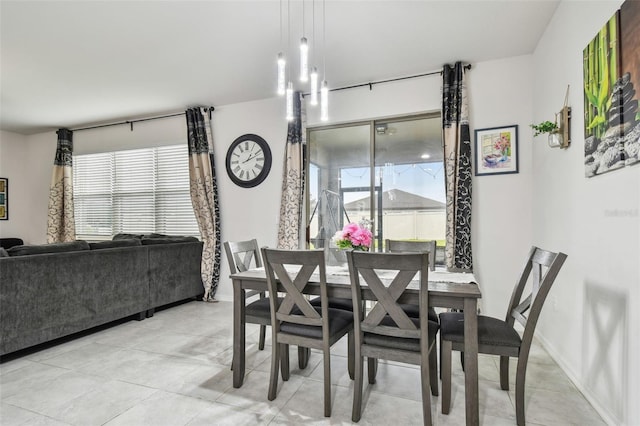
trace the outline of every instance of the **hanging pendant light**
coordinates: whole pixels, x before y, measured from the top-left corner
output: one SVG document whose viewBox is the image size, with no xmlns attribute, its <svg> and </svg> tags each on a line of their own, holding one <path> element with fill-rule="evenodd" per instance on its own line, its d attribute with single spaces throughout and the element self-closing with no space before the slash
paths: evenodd
<svg viewBox="0 0 640 426">
<path fill-rule="evenodd" d="M 285 94 L 285 82 L 286 66 L 286 62 L 283 52 L 279 52 L 277 59 L 277 93 L 281 96 Z"/>
<path fill-rule="evenodd" d="M 320 96 L 320 115 L 321 121 L 328 121 L 328 84 L 326 80 L 326 11 L 325 0 L 323 0 L 323 66 L 323 80 L 321 85 Z"/>
<path fill-rule="evenodd" d="M 328 121 L 328 84 L 326 80 L 323 80 L 322 83 L 320 100 L 321 106 L 321 121 Z"/>
<path fill-rule="evenodd" d="M 310 94 L 311 96 L 310 101 L 310 105 L 314 106 L 318 106 L 318 71 L 316 67 L 313 67 L 310 76 Z"/>
<path fill-rule="evenodd" d="M 300 43 L 300 81 L 305 83 L 309 80 L 308 65 L 308 55 L 309 49 L 306 37 L 302 37 Z"/>
<path fill-rule="evenodd" d="M 286 92 L 286 117 L 287 121 L 292 121 L 294 117 L 293 116 L 293 86 L 292 82 L 289 82 L 288 85 Z"/>
<path fill-rule="evenodd" d="M 284 55 L 282 51 L 277 54 L 277 93 L 280 97 L 285 94 L 286 64 L 286 60 Z M 282 0 L 280 0 L 279 5 L 280 34 L 280 46 L 282 49 L 283 41 L 283 34 L 282 11 Z"/>
</svg>

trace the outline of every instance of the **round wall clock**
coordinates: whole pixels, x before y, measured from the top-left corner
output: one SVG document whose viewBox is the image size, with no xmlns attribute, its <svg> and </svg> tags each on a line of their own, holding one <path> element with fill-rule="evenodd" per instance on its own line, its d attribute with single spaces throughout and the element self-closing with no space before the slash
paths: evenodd
<svg viewBox="0 0 640 426">
<path fill-rule="evenodd" d="M 254 134 L 246 134 L 237 138 L 230 146 L 227 152 L 226 161 L 226 167 L 228 175 L 233 182 L 237 185 L 246 188 L 255 187 L 264 181 L 268 175 L 271 167 L 272 160 L 270 148 L 265 140 L 259 136 Z"/>
</svg>

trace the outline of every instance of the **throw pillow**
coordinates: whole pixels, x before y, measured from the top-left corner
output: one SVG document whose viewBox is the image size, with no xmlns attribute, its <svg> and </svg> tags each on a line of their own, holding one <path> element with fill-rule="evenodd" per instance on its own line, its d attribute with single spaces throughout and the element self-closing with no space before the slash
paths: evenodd
<svg viewBox="0 0 640 426">
<path fill-rule="evenodd" d="M 141 239 L 143 236 L 143 234 L 135 234 L 123 233 L 119 233 L 115 235 L 114 235 L 112 239 L 113 240 L 130 239 L 134 238 Z"/>
<path fill-rule="evenodd" d="M 89 244 L 83 240 L 77 240 L 77 241 L 39 245 L 23 245 L 15 246 L 7 250 L 10 256 L 18 256 L 53 253 L 88 250 L 90 249 Z"/>
<path fill-rule="evenodd" d="M 177 236 L 173 237 L 169 237 L 161 238 L 157 237 L 153 238 L 142 238 L 142 244 L 145 245 L 168 244 L 178 243 L 199 242 L 198 238 L 190 236 Z"/>
<path fill-rule="evenodd" d="M 9 257 L 9 255 L 6 249 L 2 247 L 0 247 L 0 257 Z"/>
<path fill-rule="evenodd" d="M 122 239 L 107 241 L 93 242 L 89 243 L 90 249 L 93 250 L 116 248 L 123 247 L 140 246 L 142 245 L 141 240 L 137 238 L 132 238 L 130 239 Z"/>
</svg>

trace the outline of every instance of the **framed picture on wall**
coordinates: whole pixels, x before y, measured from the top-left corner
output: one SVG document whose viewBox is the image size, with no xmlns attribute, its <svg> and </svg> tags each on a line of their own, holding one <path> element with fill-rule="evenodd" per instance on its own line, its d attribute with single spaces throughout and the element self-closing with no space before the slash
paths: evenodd
<svg viewBox="0 0 640 426">
<path fill-rule="evenodd" d="M 0 220 L 8 220 L 8 178 L 0 178 Z"/>
<path fill-rule="evenodd" d="M 481 129 L 475 129 L 475 176 L 518 173 L 518 125 L 507 126 Z"/>
</svg>

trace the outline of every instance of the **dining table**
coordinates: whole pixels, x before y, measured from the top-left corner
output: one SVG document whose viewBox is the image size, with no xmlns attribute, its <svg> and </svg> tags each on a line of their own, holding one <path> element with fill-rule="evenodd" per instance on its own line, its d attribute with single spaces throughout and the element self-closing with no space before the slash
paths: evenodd
<svg viewBox="0 0 640 426">
<path fill-rule="evenodd" d="M 437 267 L 435 271 L 429 271 L 428 282 L 428 292 L 429 306 L 462 310 L 464 314 L 464 361 L 466 425 L 479 425 L 478 380 L 478 342 L 477 321 L 478 301 L 481 297 L 481 292 L 477 281 L 472 273 L 449 272 Z M 245 335 L 244 310 L 246 302 L 246 290 L 267 291 L 266 273 L 264 267 L 260 267 L 229 275 L 233 285 L 233 388 L 242 387 L 245 373 Z M 328 297 L 351 298 L 352 294 L 349 272 L 345 266 L 326 266 L 326 283 Z M 415 286 L 410 284 L 397 301 L 401 303 L 419 304 L 417 281 Z M 311 276 L 307 288 L 311 294 L 320 294 L 319 276 L 317 272 Z M 362 300 L 374 300 L 373 293 L 364 286 L 362 290 Z"/>
</svg>

